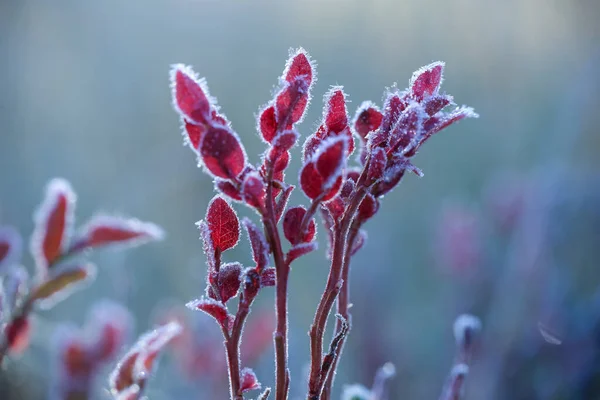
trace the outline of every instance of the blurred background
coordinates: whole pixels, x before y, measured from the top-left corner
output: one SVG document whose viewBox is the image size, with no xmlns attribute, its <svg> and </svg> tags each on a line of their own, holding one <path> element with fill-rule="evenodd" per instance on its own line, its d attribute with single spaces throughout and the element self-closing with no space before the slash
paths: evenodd
<svg viewBox="0 0 600 400">
<path fill-rule="evenodd" d="M 0 224 L 15 225 L 26 239 L 33 229 L 32 212 L 41 200 L 46 182 L 59 175 L 69 180 L 78 194 L 77 218 L 81 224 L 99 209 L 155 222 L 167 231 L 167 240 L 124 252 L 101 251 L 92 257 L 99 267 L 98 280 L 88 289 L 38 316 L 30 349 L 0 372 L 1 399 L 45 399 L 53 365 L 52 338 L 60 323 L 83 325 L 92 304 L 102 297 L 126 304 L 136 317 L 136 334 L 155 324 L 162 311 L 203 294 L 205 265 L 196 227 L 214 193 L 210 179 L 197 168 L 194 154 L 182 146 L 178 117 L 171 107 L 168 74 L 170 63 L 187 63 L 208 79 L 211 90 L 242 139 L 252 161 L 257 162 L 263 149 L 255 130 L 255 113 L 269 98 L 291 47 L 304 46 L 319 65 L 310 111 L 300 129 L 304 137 L 313 132 L 321 115 L 321 95 L 333 84 L 345 85 L 352 115 L 362 100 L 380 101 L 384 88 L 396 82 L 403 89 L 415 69 L 438 59 L 447 62 L 443 87 L 458 103 L 471 105 L 482 117 L 452 126 L 427 144 L 413 160 L 426 177 L 408 176 L 383 202 L 379 214 L 367 225 L 369 240 L 353 261 L 352 278 L 353 326 L 338 373 L 334 398 L 338 398 L 344 384 L 358 382 L 370 387 L 377 368 L 391 360 L 398 372 L 391 384 L 391 399 L 436 399 L 454 358 L 453 320 L 461 313 L 473 313 L 483 320 L 482 340 L 467 385 L 466 399 L 600 399 L 600 136 L 597 129 L 600 123 L 600 4 L 595 0 L 516 0 L 296 1 L 106 0 L 93 2 L 76 0 L 3 0 L 0 5 Z M 174 352 L 164 358 L 147 391 L 150 399 L 227 398 L 226 374 L 220 352 L 213 361 L 210 351 L 220 347 L 218 327 L 203 314 L 182 311 L 194 333 L 194 368 Z M 292 269 L 290 295 L 290 357 L 293 399 L 303 399 L 309 354 L 307 332 L 327 274 L 325 235 L 320 227 L 321 250 L 298 261 Z M 265 290 L 250 317 L 266 341 L 254 344 L 251 364 L 265 387 L 274 385 L 270 323 L 272 290 Z M 225 259 L 250 264 L 249 247 L 245 239 Z M 105 400 L 109 365 L 98 378 L 96 398 Z M 290 204 L 307 203 L 301 193 L 295 193 Z M 32 267 L 31 255 L 24 254 L 23 264 Z M 298 169 L 299 147 L 290 170 Z M 239 214 L 257 218 L 240 205 Z M 548 332 L 562 344 L 547 343 Z"/>
</svg>

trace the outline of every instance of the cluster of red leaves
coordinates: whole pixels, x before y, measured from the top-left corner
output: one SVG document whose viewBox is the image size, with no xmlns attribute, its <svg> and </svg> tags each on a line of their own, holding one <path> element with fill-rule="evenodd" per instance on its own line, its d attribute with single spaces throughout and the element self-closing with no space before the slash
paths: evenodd
<svg viewBox="0 0 600 400">
<path fill-rule="evenodd" d="M 452 103 L 452 96 L 439 93 L 444 64 L 437 62 L 415 71 L 408 87 L 403 93 L 394 88 L 387 90 L 382 110 L 370 102 L 363 102 L 353 119 L 348 118 L 347 97 L 341 86 L 332 87 L 325 96 L 322 120 L 317 130 L 305 140 L 299 179 L 300 188 L 311 201 L 310 208 L 299 206 L 287 208 L 287 203 L 294 186 L 285 183 L 285 172 L 291 160 L 290 150 L 300 138 L 295 125 L 302 120 L 309 102 L 316 73 L 313 62 L 303 48 L 292 52 L 272 98 L 257 114 L 257 130 L 267 147 L 258 165 L 252 165 L 248 159 L 241 141 L 210 95 L 205 80 L 197 77 L 190 67 L 178 64 L 170 70 L 173 104 L 181 119 L 185 141 L 198 155 L 199 162 L 214 179 L 216 191 L 232 200 L 242 202 L 257 212 L 262 219 L 268 241 L 250 220 L 244 220 L 252 248 L 254 267 L 244 269 L 239 262 L 221 264 L 221 253 L 235 246 L 239 239 L 240 224 L 235 212 L 224 198 L 218 195 L 210 202 L 205 220 L 198 223 L 208 263 L 206 297 L 190 302 L 187 307 L 204 311 L 216 319 L 226 337 L 226 350 L 231 353 L 230 338 L 237 338 L 249 307 L 261 287 L 277 285 L 278 330 L 275 336 L 285 341 L 286 321 L 285 302 L 278 301 L 285 292 L 290 262 L 316 248 L 316 225 L 313 217 L 320 208 L 331 244 L 335 235 L 349 242 L 337 248 L 351 256 L 365 243 L 366 234 L 359 228 L 379 210 L 379 199 L 395 187 L 407 171 L 422 174 L 410 161 L 423 143 L 436 133 L 461 119 L 477 116 L 469 107 L 459 107 L 447 113 L 443 110 Z M 234 371 L 230 361 L 230 370 L 240 381 L 232 397 L 239 398 L 255 377 L 245 369 Z M 347 266 L 342 266 L 340 260 L 350 258 L 338 253 L 336 266 L 332 265 L 329 279 L 335 283 L 342 277 L 347 280 Z M 328 285 L 317 314 L 329 311 L 337 292 Z M 283 257 L 277 227 L 283 215 L 282 232 L 292 246 Z M 277 398 L 289 389 L 283 378 L 285 366 L 278 366 Z M 238 294 L 240 299 L 237 314 L 230 314 L 226 303 Z M 322 385 L 329 371 L 325 369 L 310 377 L 314 385 Z M 356 146 L 355 137 L 360 149 L 356 167 L 348 167 L 348 161 Z M 274 255 L 275 268 L 267 268 L 269 253 Z M 285 344 L 278 346 L 276 337 L 276 351 L 285 353 Z M 318 318 L 321 324 L 327 319 Z"/>
<path fill-rule="evenodd" d="M 95 305 L 89 315 L 88 320 L 83 330 L 65 326 L 56 333 L 57 365 L 55 369 L 57 376 L 53 383 L 55 384 L 54 395 L 56 399 L 86 398 L 92 394 L 93 382 L 95 375 L 101 367 L 113 360 L 127 339 L 132 328 L 133 320 L 127 309 L 119 304 L 104 301 Z"/>
<path fill-rule="evenodd" d="M 163 236 L 161 229 L 154 224 L 114 216 L 100 215 L 93 218 L 79 230 L 73 233 L 76 196 L 68 181 L 56 178 L 49 183 L 43 201 L 33 217 L 35 225 L 30 244 L 30 249 L 36 265 L 36 275 L 31 279 L 26 269 L 18 265 L 22 246 L 20 236 L 13 228 L 0 228 L 0 273 L 3 277 L 5 291 L 0 291 L 1 303 L 5 306 L 0 312 L 5 318 L 3 325 L 3 350 L 0 355 L 0 360 L 7 349 L 14 353 L 24 350 L 28 345 L 30 329 L 30 312 L 34 307 L 49 308 L 84 286 L 94 279 L 96 271 L 95 265 L 80 259 L 85 250 L 100 248 L 111 245 L 135 245 L 159 239 Z"/>
</svg>

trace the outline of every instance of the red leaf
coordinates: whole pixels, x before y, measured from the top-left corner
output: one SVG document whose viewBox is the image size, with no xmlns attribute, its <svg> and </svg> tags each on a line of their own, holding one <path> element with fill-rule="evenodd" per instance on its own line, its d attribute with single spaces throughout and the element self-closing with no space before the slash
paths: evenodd
<svg viewBox="0 0 600 400">
<path fill-rule="evenodd" d="M 137 378 L 134 371 L 136 362 L 142 350 L 142 349 L 135 345 L 119 362 L 116 367 L 109 376 L 109 383 L 112 396 L 117 396 L 127 389 L 136 385 Z"/>
<path fill-rule="evenodd" d="M 365 100 L 357 110 L 353 125 L 355 130 L 360 137 L 365 140 L 368 133 L 372 132 L 377 130 L 381 124 L 383 116 L 379 109 L 371 102 Z"/>
<path fill-rule="evenodd" d="M 448 105 L 451 104 L 453 99 L 452 96 L 446 95 L 433 95 L 428 98 L 423 102 L 423 106 L 426 112 L 429 116 L 433 116 L 435 114 L 439 112 Z"/>
<path fill-rule="evenodd" d="M 286 82 L 286 84 L 276 96 L 275 103 L 276 117 L 279 129 L 288 129 L 292 127 L 292 125 L 298 122 L 303 118 L 308 102 L 308 92 L 309 88 L 306 82 L 301 76 L 290 82 Z"/>
<path fill-rule="evenodd" d="M 273 164 L 273 168 L 274 174 L 280 173 L 284 171 L 289 165 L 290 159 L 290 154 L 288 151 L 280 152 L 278 148 L 274 147 L 269 153 L 270 160 L 275 160 Z"/>
<path fill-rule="evenodd" d="M 357 217 L 360 221 L 365 221 L 369 219 L 378 211 L 379 207 L 379 203 L 377 199 L 373 195 L 369 193 L 364 198 L 359 206 Z"/>
<path fill-rule="evenodd" d="M 273 141 L 273 146 L 277 148 L 280 152 L 284 152 L 288 150 L 294 146 L 299 135 L 297 131 L 292 129 L 293 130 L 286 130 L 278 134 L 276 138 Z"/>
<path fill-rule="evenodd" d="M 234 179 L 242 172 L 246 163 L 246 155 L 238 137 L 233 132 L 230 128 L 222 126 L 210 126 L 201 141 L 199 151 L 201 159 L 208 171 L 217 177 L 227 179 Z"/>
<path fill-rule="evenodd" d="M 386 139 L 389 132 L 400 116 L 402 112 L 407 106 L 407 102 L 404 97 L 401 98 L 399 93 L 394 89 L 388 93 L 384 103 L 382 124 L 381 122 L 380 132 L 382 137 L 373 145 L 378 145 L 381 141 Z"/>
<path fill-rule="evenodd" d="M 409 85 L 413 97 L 418 101 L 420 101 L 427 97 L 437 93 L 441 84 L 443 71 L 445 63 L 438 61 L 426 66 L 425 66 L 414 72 Z"/>
<path fill-rule="evenodd" d="M 71 377 L 86 376 L 90 374 L 92 367 L 85 344 L 76 338 L 69 338 L 71 339 L 62 345 L 60 350 L 61 356 L 61 363 L 64 368 L 66 373 Z"/>
<path fill-rule="evenodd" d="M 268 143 L 271 143 L 274 138 L 277 131 L 277 122 L 275 112 L 275 107 L 271 105 L 264 109 L 261 113 L 259 119 L 259 130 L 262 134 L 262 138 Z"/>
<path fill-rule="evenodd" d="M 82 335 L 85 338 L 93 337 L 96 341 L 91 343 L 91 348 L 92 352 L 99 362 L 107 362 L 113 359 L 121 349 L 121 347 L 128 338 L 133 326 L 133 318 L 127 308 L 120 304 L 108 300 L 96 303 L 92 309 L 88 317 L 85 330 Z"/>
<path fill-rule="evenodd" d="M 242 195 L 245 202 L 249 205 L 258 209 L 262 209 L 265 204 L 265 185 L 261 176 L 256 172 L 251 172 L 246 175 L 243 181 L 242 188 Z"/>
<path fill-rule="evenodd" d="M 220 267 L 218 278 L 218 286 L 219 288 L 221 301 L 225 303 L 231 298 L 236 296 L 239 290 L 242 270 L 242 267 L 240 263 L 235 262 L 225 264 Z"/>
<path fill-rule="evenodd" d="M 22 238 L 16 229 L 10 226 L 0 226 L 0 275 L 4 274 L 4 269 L 16 264 L 20 260 L 22 252 Z"/>
<path fill-rule="evenodd" d="M 137 395 L 138 388 L 143 386 L 152 371 L 159 352 L 172 340 L 182 333 L 183 327 L 177 322 L 173 321 L 141 336 L 133 347 L 122 359 L 110 375 L 109 380 L 111 390 L 111 394 L 117 398 L 135 399 L 135 396 L 129 397 L 132 393 Z"/>
<path fill-rule="evenodd" d="M 411 150 L 406 153 L 406 157 L 413 157 L 419 147 L 433 135 L 446 128 L 452 124 L 466 118 L 478 118 L 478 116 L 471 107 L 462 107 L 458 107 L 452 112 L 442 115 L 438 118 L 434 116 L 425 121 L 424 126 L 425 132 L 422 134 L 418 144 Z"/>
<path fill-rule="evenodd" d="M 341 174 L 346 162 L 346 155 L 348 144 L 348 139 L 344 136 L 338 136 L 323 142 L 313 159 L 317 170 L 324 182 L 323 189 L 329 189 Z"/>
<path fill-rule="evenodd" d="M 401 151 L 408 147 L 411 141 L 419 139 L 423 131 L 423 123 L 427 115 L 421 105 L 413 102 L 406 108 L 392 129 L 389 136 L 389 142 L 388 153 L 395 152 L 397 149 Z"/>
<path fill-rule="evenodd" d="M 313 79 L 314 67 L 311 62 L 309 55 L 303 48 L 299 48 L 290 55 L 284 71 L 285 81 L 292 82 L 299 77 L 302 77 L 306 82 L 307 86 L 311 86 Z"/>
<path fill-rule="evenodd" d="M 229 197 L 233 200 L 240 201 L 242 200 L 242 196 L 238 188 L 229 181 L 216 178 L 215 183 L 216 188 L 222 193 Z"/>
<path fill-rule="evenodd" d="M 269 247 L 263 234 L 250 219 L 244 218 L 242 222 L 246 229 L 250 243 L 253 255 L 253 259 L 256 265 L 256 268 L 258 272 L 262 271 L 266 266 L 268 262 Z"/>
<path fill-rule="evenodd" d="M 52 180 L 48 185 L 44 200 L 35 214 L 35 227 L 31 242 L 31 250 L 39 270 L 40 274 L 45 274 L 48 267 L 60 257 L 68 244 L 68 242 L 74 220 L 74 212 L 76 196 L 68 182 L 63 179 L 58 178 Z"/>
<path fill-rule="evenodd" d="M 206 215 L 207 225 L 209 229 L 212 243 L 215 249 L 222 252 L 235 246 L 238 242 L 240 233 L 239 220 L 234 210 L 223 198 L 216 196 L 211 201 L 208 207 Z"/>
<path fill-rule="evenodd" d="M 367 173 L 367 182 L 372 183 L 380 179 L 383 175 L 387 162 L 387 156 L 385 151 L 382 147 L 377 147 L 372 151 L 369 163 L 369 167 Z"/>
<path fill-rule="evenodd" d="M 295 188 L 292 184 L 283 190 L 277 200 L 275 207 L 276 217 L 276 221 L 278 222 L 280 220 L 284 210 L 287 205 L 290 196 L 292 192 Z"/>
<path fill-rule="evenodd" d="M 195 73 L 190 67 L 181 64 L 177 64 L 172 66 L 170 74 L 173 104 L 176 111 L 185 118 L 198 124 L 207 124 L 211 116 L 211 112 L 212 102 L 204 79 L 198 79 Z"/>
<path fill-rule="evenodd" d="M 6 325 L 4 329 L 5 340 L 7 341 L 9 351 L 13 354 L 21 354 L 29 345 L 31 330 L 30 320 L 26 317 L 18 317 Z"/>
<path fill-rule="evenodd" d="M 302 221 L 306 213 L 306 209 L 301 206 L 288 209 L 283 220 L 283 225 L 284 235 L 293 246 L 299 243 L 306 243 L 312 241 L 316 232 L 316 226 L 313 218 L 311 220 L 306 228 L 306 232 L 300 232 Z"/>
<path fill-rule="evenodd" d="M 304 165 L 300 172 L 300 185 L 302 189 L 306 196 L 313 200 L 323 193 L 323 184 L 324 183 L 322 178 L 316 169 L 314 162 L 309 162 Z"/>
<path fill-rule="evenodd" d="M 227 326 L 228 322 L 229 316 L 227 309 L 222 303 L 212 299 L 208 298 L 202 298 L 189 302 L 185 306 L 193 310 L 200 310 L 213 317 L 219 324 L 223 326 Z"/>
<path fill-rule="evenodd" d="M 184 119 L 184 137 L 185 143 L 189 145 L 197 153 L 201 141 L 208 128 L 207 125 L 201 124 L 195 124 L 188 121 Z"/>
<path fill-rule="evenodd" d="M 316 135 L 310 135 L 306 140 L 303 147 L 303 161 L 306 162 L 311 159 L 316 152 L 320 146 L 323 140 Z"/>
<path fill-rule="evenodd" d="M 119 217 L 107 215 L 100 215 L 91 219 L 75 237 L 69 251 L 71 253 L 88 248 L 97 248 L 112 245 L 121 245 L 134 246 L 146 243 L 152 241 L 161 240 L 164 236 L 162 229 L 153 223 L 143 222 L 136 219 L 127 219 Z"/>
<path fill-rule="evenodd" d="M 339 221 L 341 218 L 346 208 L 346 205 L 340 196 L 336 196 L 336 197 L 324 204 L 324 206 L 327 210 L 329 214 L 334 221 Z"/>
<path fill-rule="evenodd" d="M 324 123 L 328 130 L 333 132 L 338 133 L 345 129 L 348 125 L 348 121 L 345 98 L 345 95 L 341 87 L 332 87 L 325 96 L 325 100 L 326 106 L 324 110 Z"/>
<path fill-rule="evenodd" d="M 301 243 L 294 246 L 288 251 L 286 261 L 288 264 L 300 257 L 311 252 L 316 250 L 318 246 L 318 242 L 314 241 L 309 243 Z"/>
<path fill-rule="evenodd" d="M 261 384 L 259 383 L 255 374 L 250 368 L 243 368 L 241 372 L 241 377 L 240 392 L 244 393 L 251 390 L 256 390 L 261 388 Z"/>
</svg>

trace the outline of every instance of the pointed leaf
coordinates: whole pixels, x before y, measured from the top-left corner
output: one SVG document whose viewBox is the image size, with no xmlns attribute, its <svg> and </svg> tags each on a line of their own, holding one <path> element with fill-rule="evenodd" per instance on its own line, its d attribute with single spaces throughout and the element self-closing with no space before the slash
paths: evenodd
<svg viewBox="0 0 600 400">
<path fill-rule="evenodd" d="M 207 226 L 210 232 L 212 243 L 215 249 L 222 252 L 235 246 L 238 242 L 240 233 L 239 220 L 234 210 L 222 197 L 216 196 L 210 202 L 206 215 Z"/>
<path fill-rule="evenodd" d="M 300 232 L 302 221 L 306 214 L 306 209 L 301 206 L 288 209 L 283 220 L 283 225 L 284 235 L 293 246 L 299 243 L 304 243 L 311 242 L 314 238 L 316 231 L 316 227 L 314 218 L 310 220 L 305 232 Z"/>
<path fill-rule="evenodd" d="M 240 287 L 241 282 L 242 266 L 241 264 L 237 262 L 223 264 L 220 268 L 218 276 L 218 285 L 220 293 L 220 298 L 223 303 L 226 303 L 231 298 L 236 296 Z"/>
<path fill-rule="evenodd" d="M 252 251 L 252 256 L 254 261 L 256 265 L 256 269 L 260 272 L 268 263 L 269 247 L 265 238 L 263 234 L 250 219 L 244 218 L 242 222 L 246 229 L 250 243 Z"/>
<path fill-rule="evenodd" d="M 377 130 L 381 124 L 383 116 L 377 106 L 373 102 L 365 101 L 361 105 L 357 110 L 353 125 L 356 132 L 364 141 L 369 133 Z"/>
<path fill-rule="evenodd" d="M 65 268 L 34 289 L 31 295 L 32 301 L 38 301 L 43 309 L 48 309 L 52 307 L 57 303 L 65 299 L 76 290 L 79 290 L 95 278 L 96 274 L 96 267 L 89 263 L 84 265 Z"/>
<path fill-rule="evenodd" d="M 216 125 L 209 127 L 207 131 L 203 136 L 201 140 L 199 150 L 200 158 L 207 170 L 212 174 L 217 177 L 225 179 L 234 179 L 242 172 L 246 164 L 246 154 L 237 135 L 228 127 Z"/>
<path fill-rule="evenodd" d="M 341 174 L 346 164 L 346 155 L 348 144 L 348 139 L 343 136 L 338 136 L 324 141 L 317 152 L 314 157 L 314 162 L 317 170 L 324 182 L 323 189 L 329 189 L 335 181 Z"/>
<path fill-rule="evenodd" d="M 260 210 L 264 207 L 265 203 L 265 197 L 266 193 L 265 186 L 263 179 L 258 172 L 251 172 L 246 175 L 243 181 L 242 186 L 242 195 L 244 200 L 247 204 Z"/>
<path fill-rule="evenodd" d="M 275 136 L 277 132 L 277 123 L 275 107 L 272 104 L 263 110 L 260 114 L 259 119 L 259 130 L 262 136 L 266 143 L 271 143 Z"/>
<path fill-rule="evenodd" d="M 309 243 L 301 243 L 294 246 L 288 251 L 286 260 L 288 264 L 292 262 L 296 259 L 304 255 L 316 250 L 318 247 L 318 242 L 314 241 Z"/>
<path fill-rule="evenodd" d="M 74 220 L 74 213 L 76 196 L 69 183 L 65 179 L 55 178 L 48 184 L 44 200 L 36 212 L 34 217 L 35 227 L 31 242 L 31 251 L 34 258 L 40 274 L 45 274 L 48 267 L 60 257 L 68 244 L 69 238 Z"/>
<path fill-rule="evenodd" d="M 187 303 L 185 306 L 193 310 L 200 310 L 213 317 L 219 324 L 223 326 L 227 326 L 228 322 L 229 315 L 226 307 L 221 303 L 215 300 L 208 298 L 201 298 Z"/>
<path fill-rule="evenodd" d="M 251 390 L 257 390 L 261 388 L 261 385 L 252 369 L 248 368 L 243 368 L 241 371 L 241 377 L 240 392 L 244 393 Z"/>
<path fill-rule="evenodd" d="M 409 84 L 412 95 L 418 101 L 420 101 L 427 97 L 437 93 L 440 87 L 442 80 L 443 71 L 445 63 L 438 61 L 423 67 L 414 72 Z"/>
<path fill-rule="evenodd" d="M 16 318 L 8 323 L 4 328 L 4 334 L 8 347 L 10 353 L 15 354 L 21 354 L 29 345 L 31 333 L 31 325 L 30 320 L 26 317 L 21 316 Z"/>
<path fill-rule="evenodd" d="M 346 106 L 345 95 L 341 86 L 337 86 L 330 89 L 325 96 L 324 121 L 325 125 L 328 129 L 330 131 L 338 133 L 344 130 L 348 125 L 348 120 Z"/>
<path fill-rule="evenodd" d="M 76 236 L 69 251 L 70 253 L 89 248 L 98 248 L 113 245 L 136 246 L 152 241 L 160 240 L 164 237 L 164 233 L 161 228 L 152 223 L 140 221 L 136 219 L 128 219 L 115 216 L 105 215 L 99 215 L 92 218 Z"/>
<path fill-rule="evenodd" d="M 289 186 L 288 186 L 282 191 L 277 200 L 275 208 L 276 216 L 276 220 L 278 223 L 286 207 L 290 196 L 292 192 L 295 188 L 295 186 L 291 185 Z"/>
<path fill-rule="evenodd" d="M 313 76 L 315 72 L 313 63 L 312 63 L 308 54 L 303 48 L 299 48 L 291 53 L 286 65 L 284 72 L 285 81 L 292 82 L 299 77 L 303 77 L 309 87 L 313 81 Z"/>
<path fill-rule="evenodd" d="M 183 117 L 198 124 L 207 124 L 210 118 L 212 103 L 205 80 L 199 79 L 191 67 L 180 64 L 172 65 L 170 76 L 173 105 L 176 111 Z"/>
</svg>

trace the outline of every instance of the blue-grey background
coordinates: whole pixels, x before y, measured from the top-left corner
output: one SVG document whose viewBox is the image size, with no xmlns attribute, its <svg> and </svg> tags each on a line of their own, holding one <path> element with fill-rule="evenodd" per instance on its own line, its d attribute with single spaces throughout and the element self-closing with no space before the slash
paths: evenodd
<svg viewBox="0 0 600 400">
<path fill-rule="evenodd" d="M 269 98 L 291 47 L 304 46 L 318 63 L 318 78 L 309 112 L 300 130 L 304 138 L 313 131 L 321 115 L 321 96 L 331 84 L 342 84 L 349 95 L 351 114 L 364 99 L 380 102 L 384 87 L 395 83 L 404 88 L 414 69 L 440 59 L 447 63 L 443 88 L 461 104 L 472 105 L 482 118 L 462 122 L 430 141 L 414 159 L 426 177 L 407 176 L 398 188 L 385 197 L 380 213 L 368 224 L 369 241 L 353 262 L 352 284 L 354 325 L 336 382 L 338 392 L 344 383 L 360 382 L 369 386 L 376 367 L 389 360 L 399 371 L 392 385 L 393 398 L 436 399 L 452 362 L 454 350 L 451 325 L 461 312 L 476 312 L 484 322 L 484 343 L 468 384 L 468 399 L 593 399 L 600 395 L 594 375 L 600 367 L 591 356 L 599 349 L 593 326 L 597 303 L 600 184 L 598 173 L 600 85 L 600 6 L 595 0 L 511 0 L 301 1 L 101 0 L 3 0 L 0 4 L 0 223 L 15 225 L 26 238 L 32 230 L 32 211 L 40 202 L 46 182 L 57 175 L 69 179 L 78 193 L 77 217 L 80 224 L 99 209 L 158 222 L 168 234 L 165 241 L 124 252 L 102 252 L 92 257 L 101 269 L 96 284 L 39 316 L 31 349 L 2 374 L 21 392 L 10 398 L 43 398 L 51 366 L 50 338 L 57 324 L 68 321 L 81 325 L 95 299 L 106 297 L 125 303 L 135 313 L 138 333 L 152 324 L 154 309 L 165 301 L 184 303 L 203 293 L 204 258 L 194 222 L 202 218 L 213 191 L 210 179 L 197 168 L 193 154 L 182 146 L 178 118 L 171 108 L 168 75 L 170 63 L 188 63 L 208 79 L 211 91 L 241 137 L 252 161 L 257 162 L 263 147 L 255 131 L 255 113 Z M 321 250 L 296 263 L 290 278 L 290 358 L 293 398 L 302 398 L 308 351 L 307 331 L 327 273 L 324 233 L 320 230 Z M 521 247 L 528 248 L 531 220 L 526 218 L 512 235 L 499 234 L 492 228 L 485 188 L 506 171 L 525 180 L 525 187 L 535 192 L 524 208 L 543 220 L 544 260 L 525 272 L 518 270 Z M 447 255 L 437 245 L 442 215 L 448 204 L 469 210 L 479 218 L 481 229 L 476 237 L 484 255 L 469 274 L 448 270 Z M 190 382 L 179 375 L 173 359 L 166 356 L 148 390 L 150 399 L 225 398 L 226 386 L 209 390 L 210 382 Z M 271 347 L 252 365 L 265 385 L 273 385 Z M 536 328 L 541 319 L 558 330 L 564 345 L 548 349 Z M 250 263 L 246 240 L 225 258 Z M 269 308 L 273 291 L 266 290 L 257 308 Z M 98 398 L 108 398 L 104 376 L 98 379 Z M 297 168 L 300 148 L 296 148 L 292 170 Z M 291 203 L 307 202 L 298 192 Z M 26 253 L 23 263 L 31 267 L 31 257 Z M 287 178 L 295 183 L 294 171 Z"/>
</svg>

